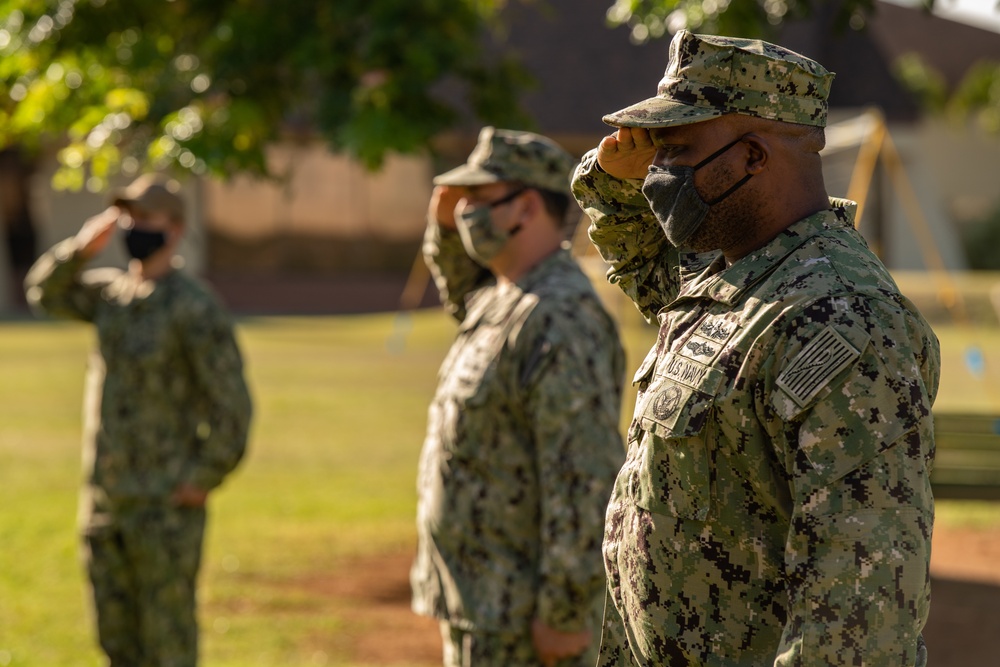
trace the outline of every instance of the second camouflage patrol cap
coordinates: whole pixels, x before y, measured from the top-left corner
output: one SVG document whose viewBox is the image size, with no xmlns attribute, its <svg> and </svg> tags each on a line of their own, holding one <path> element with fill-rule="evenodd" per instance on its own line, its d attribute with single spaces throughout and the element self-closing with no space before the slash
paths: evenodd
<svg viewBox="0 0 1000 667">
<path fill-rule="evenodd" d="M 604 122 L 617 127 L 662 127 L 700 122 L 729 113 L 737 113 L 775 120 L 824 127 L 827 119 L 827 100 L 834 75 L 817 62 L 783 47 L 759 40 L 700 35 L 681 29 L 670 43 L 668 64 L 655 96 L 603 117 Z"/>
<path fill-rule="evenodd" d="M 530 132 L 499 129 L 487 125 L 480 132 L 476 146 L 464 164 L 434 178 L 434 185 L 472 186 L 498 182 L 518 182 L 530 187 L 561 193 L 568 193 L 570 175 L 576 163 L 575 159 L 557 144 L 546 137 Z"/>
</svg>

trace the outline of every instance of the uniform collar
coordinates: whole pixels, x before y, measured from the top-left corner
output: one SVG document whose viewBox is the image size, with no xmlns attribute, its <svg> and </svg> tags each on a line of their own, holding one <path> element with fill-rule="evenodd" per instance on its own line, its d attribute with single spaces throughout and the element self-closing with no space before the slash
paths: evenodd
<svg viewBox="0 0 1000 667">
<path fill-rule="evenodd" d="M 540 284 L 544 283 L 553 272 L 559 271 L 559 267 L 574 263 L 569 249 L 564 246 L 544 258 L 513 283 L 492 283 L 476 300 L 471 306 L 465 319 L 460 326 L 460 331 L 474 328 L 482 322 L 495 324 L 504 321 L 508 314 L 520 300 L 524 294 L 532 291 Z"/>
<path fill-rule="evenodd" d="M 554 270 L 560 265 L 573 262 L 571 255 L 566 246 L 561 246 L 558 250 L 545 257 L 517 280 L 515 284 L 521 291 L 526 292 L 530 291 L 540 283 L 544 281 L 546 276 Z"/>
<path fill-rule="evenodd" d="M 811 238 L 829 229 L 853 227 L 857 203 L 846 199 L 830 198 L 830 208 L 818 212 L 792 224 L 764 246 L 726 267 L 724 257 L 720 254 L 705 268 L 704 255 L 681 255 L 681 274 L 701 271 L 684 282 L 675 303 L 680 300 L 690 298 L 709 298 L 733 306 L 747 290 L 774 270 L 789 255 Z"/>
</svg>

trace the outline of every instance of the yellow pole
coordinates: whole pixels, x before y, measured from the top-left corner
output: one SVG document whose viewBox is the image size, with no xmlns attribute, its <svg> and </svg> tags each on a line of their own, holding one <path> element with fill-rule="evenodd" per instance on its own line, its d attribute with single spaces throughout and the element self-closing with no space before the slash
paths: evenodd
<svg viewBox="0 0 1000 667">
<path fill-rule="evenodd" d="M 870 189 L 872 179 L 879 157 L 883 142 L 887 134 L 883 116 L 879 110 L 871 109 L 865 112 L 871 126 L 860 146 L 853 170 L 846 198 L 856 202 L 858 206 L 855 221 L 855 227 L 859 224 L 863 214 Z M 877 255 L 881 256 L 881 248 L 873 248 Z"/>
<path fill-rule="evenodd" d="M 400 310 L 415 310 L 420 304 L 431 276 L 421 251 L 418 251 L 413 263 L 399 301 Z"/>
</svg>

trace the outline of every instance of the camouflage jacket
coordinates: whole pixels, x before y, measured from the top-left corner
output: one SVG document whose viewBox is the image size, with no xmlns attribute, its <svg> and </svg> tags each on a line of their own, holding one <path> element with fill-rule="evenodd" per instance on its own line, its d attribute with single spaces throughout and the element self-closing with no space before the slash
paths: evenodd
<svg viewBox="0 0 1000 667">
<path fill-rule="evenodd" d="M 931 408 L 939 380 L 939 348 L 935 335 L 852 226 L 854 204 L 831 199 L 831 208 L 800 220 L 763 247 L 727 268 L 721 256 L 685 255 L 669 245 L 641 192 L 642 180 L 617 180 L 596 168 L 592 151 L 576 170 L 573 192 L 592 220 L 590 236 L 611 267 L 608 274 L 660 328 L 658 340 L 633 378 L 640 392 L 629 433 L 627 460 L 618 477 L 609 509 L 604 546 L 612 602 L 600 665 L 708 665 L 722 667 L 829 665 L 911 666 L 926 661 L 920 632 L 927 618 L 933 502 L 929 478 L 934 452 Z"/>
<path fill-rule="evenodd" d="M 564 249 L 543 261 L 516 283 L 501 288 L 467 257 L 456 232 L 446 232 L 430 223 L 424 253 L 460 326 L 458 335 L 440 369 L 438 389 L 429 410 L 429 423 L 418 472 L 418 554 L 411 573 L 414 610 L 469 630 L 525 632 L 534 618 L 566 631 L 587 627 L 606 587 L 600 549 L 607 498 L 625 453 L 618 425 L 625 358 L 613 320 L 605 312 L 587 278 Z"/>
<path fill-rule="evenodd" d="M 84 459 L 93 493 L 113 504 L 117 500 L 167 497 L 178 483 L 187 482 L 208 491 L 219 485 L 244 454 L 251 414 L 251 403 L 231 321 L 213 295 L 182 271 L 175 270 L 157 282 L 138 282 L 132 274 L 115 269 L 98 269 L 82 272 L 84 263 L 72 238 L 58 244 L 39 259 L 24 282 L 30 305 L 49 314 L 92 322 L 97 330 L 97 346 L 89 365 L 85 406 Z"/>
</svg>

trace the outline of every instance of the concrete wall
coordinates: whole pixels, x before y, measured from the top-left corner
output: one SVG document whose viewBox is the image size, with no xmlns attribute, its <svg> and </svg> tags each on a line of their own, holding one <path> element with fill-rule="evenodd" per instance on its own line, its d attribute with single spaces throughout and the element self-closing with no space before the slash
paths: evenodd
<svg viewBox="0 0 1000 667">
<path fill-rule="evenodd" d="M 371 173 L 354 161 L 330 153 L 320 142 L 306 146 L 286 144 L 273 147 L 267 157 L 276 173 L 285 174 L 281 183 L 240 176 L 226 182 L 204 180 L 204 218 L 213 233 L 239 238 L 259 240 L 278 235 L 300 235 L 351 239 L 410 240 L 419 238 L 424 228 L 424 215 L 431 190 L 432 167 L 429 158 L 390 156 L 380 171 Z"/>
</svg>

